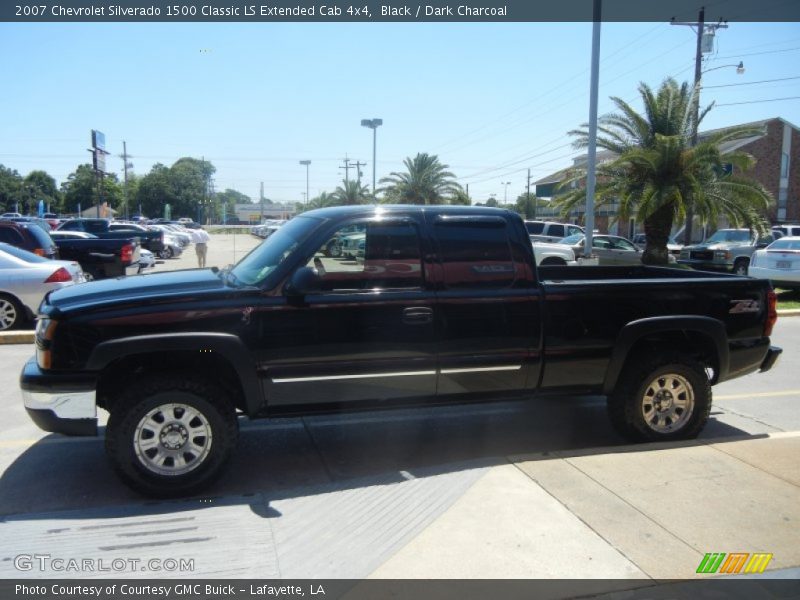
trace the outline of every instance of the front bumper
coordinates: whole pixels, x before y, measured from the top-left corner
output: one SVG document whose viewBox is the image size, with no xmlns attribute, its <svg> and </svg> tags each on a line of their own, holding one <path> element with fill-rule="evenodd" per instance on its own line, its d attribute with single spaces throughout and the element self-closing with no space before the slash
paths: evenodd
<svg viewBox="0 0 800 600">
<path fill-rule="evenodd" d="M 97 434 L 97 416 L 95 383 L 92 377 L 46 373 L 39 368 L 34 357 L 26 363 L 19 379 L 25 408 L 31 418 L 38 427 L 45 431 L 77 436 L 92 436 Z"/>
<path fill-rule="evenodd" d="M 679 259 L 676 260 L 678 264 L 686 265 L 691 267 L 696 270 L 733 272 L 733 263 L 717 262 L 713 262 L 695 259 Z"/>
</svg>

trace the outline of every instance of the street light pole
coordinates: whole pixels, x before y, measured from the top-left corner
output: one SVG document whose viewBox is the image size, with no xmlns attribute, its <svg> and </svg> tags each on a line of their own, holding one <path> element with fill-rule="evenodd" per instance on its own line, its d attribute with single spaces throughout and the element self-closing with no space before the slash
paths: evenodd
<svg viewBox="0 0 800 600">
<path fill-rule="evenodd" d="M 312 161 L 308 160 L 302 160 L 298 163 L 306 167 L 306 185 L 305 202 L 306 208 L 308 207 L 309 197 L 309 167 Z"/>
<path fill-rule="evenodd" d="M 504 187 L 504 204 L 507 204 L 507 189 L 511 182 L 501 182 L 501 186 L 502 184 Z"/>
<path fill-rule="evenodd" d="M 375 196 L 376 184 L 376 135 L 377 127 L 381 126 L 383 123 L 382 119 L 376 118 L 371 119 L 362 119 L 360 124 L 373 130 L 373 160 L 372 167 L 373 165 L 372 189 L 373 197 Z"/>
</svg>

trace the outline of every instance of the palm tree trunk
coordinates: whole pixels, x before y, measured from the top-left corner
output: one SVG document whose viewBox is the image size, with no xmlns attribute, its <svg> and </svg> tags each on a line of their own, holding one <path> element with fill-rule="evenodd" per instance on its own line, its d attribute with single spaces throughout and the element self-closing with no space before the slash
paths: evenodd
<svg viewBox="0 0 800 600">
<path fill-rule="evenodd" d="M 642 257 L 642 262 L 647 265 L 662 266 L 667 266 L 668 260 L 667 242 L 672 228 L 674 213 L 674 207 L 672 203 L 668 203 L 660 208 L 646 219 L 644 223 L 644 228 L 646 236 L 646 247 Z"/>
</svg>

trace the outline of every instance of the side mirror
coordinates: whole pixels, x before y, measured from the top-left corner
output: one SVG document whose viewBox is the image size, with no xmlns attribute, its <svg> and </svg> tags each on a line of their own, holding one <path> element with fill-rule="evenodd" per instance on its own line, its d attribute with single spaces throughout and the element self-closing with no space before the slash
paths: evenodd
<svg viewBox="0 0 800 600">
<path fill-rule="evenodd" d="M 286 294 L 290 296 L 302 296 L 320 289 L 320 276 L 316 269 L 309 267 L 301 267 L 293 274 L 285 289 Z"/>
</svg>

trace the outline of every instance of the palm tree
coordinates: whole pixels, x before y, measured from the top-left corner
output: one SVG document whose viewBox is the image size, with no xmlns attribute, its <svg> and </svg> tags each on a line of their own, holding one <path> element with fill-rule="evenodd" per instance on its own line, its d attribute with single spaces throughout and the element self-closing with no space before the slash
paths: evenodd
<svg viewBox="0 0 800 600">
<path fill-rule="evenodd" d="M 739 175 L 753 166 L 755 161 L 749 154 L 739 151 L 724 153 L 719 149 L 723 143 L 763 133 L 760 129 L 745 126 L 727 129 L 707 137 L 693 147 L 692 134 L 714 104 L 702 109 L 695 121 L 695 91 L 686 82 L 679 86 L 673 78 L 664 81 L 656 93 L 643 82 L 639 87 L 645 110 L 641 115 L 620 98 L 611 97 L 620 112 L 602 117 L 598 129 L 597 147 L 612 151 L 616 158 L 597 167 L 596 202 L 598 206 L 618 202 L 618 215 L 623 218 L 633 215 L 644 224 L 647 244 L 642 260 L 646 264 L 666 265 L 668 260 L 666 245 L 673 223 L 684 219 L 688 208 L 693 208 L 695 215 L 705 222 L 714 222 L 723 215 L 735 226 L 748 226 L 762 233 L 767 227 L 763 215 L 773 198 L 759 183 Z M 585 199 L 585 191 L 578 186 L 555 200 L 565 214 Z M 588 131 L 582 129 L 569 132 L 576 138 L 575 147 L 588 147 Z M 586 177 L 585 171 L 574 170 L 561 189 Z M 726 175 L 726 165 L 732 165 L 732 172 Z"/>
<path fill-rule="evenodd" d="M 385 194 L 386 202 L 405 204 L 420 204 L 427 205 L 444 203 L 447 196 L 457 196 L 462 190 L 461 186 L 455 181 L 455 175 L 447 170 L 448 166 L 441 163 L 436 155 L 430 155 L 426 153 L 418 153 L 413 159 L 407 158 L 403 161 L 407 171 L 403 173 L 393 172 L 388 176 L 381 179 L 380 183 L 388 185 L 381 189 Z"/>
<path fill-rule="evenodd" d="M 361 184 L 360 180 L 342 181 L 343 185 L 338 187 L 331 195 L 332 201 L 332 205 L 349 205 L 364 204 L 370 202 L 372 198 L 369 188 Z"/>
</svg>

